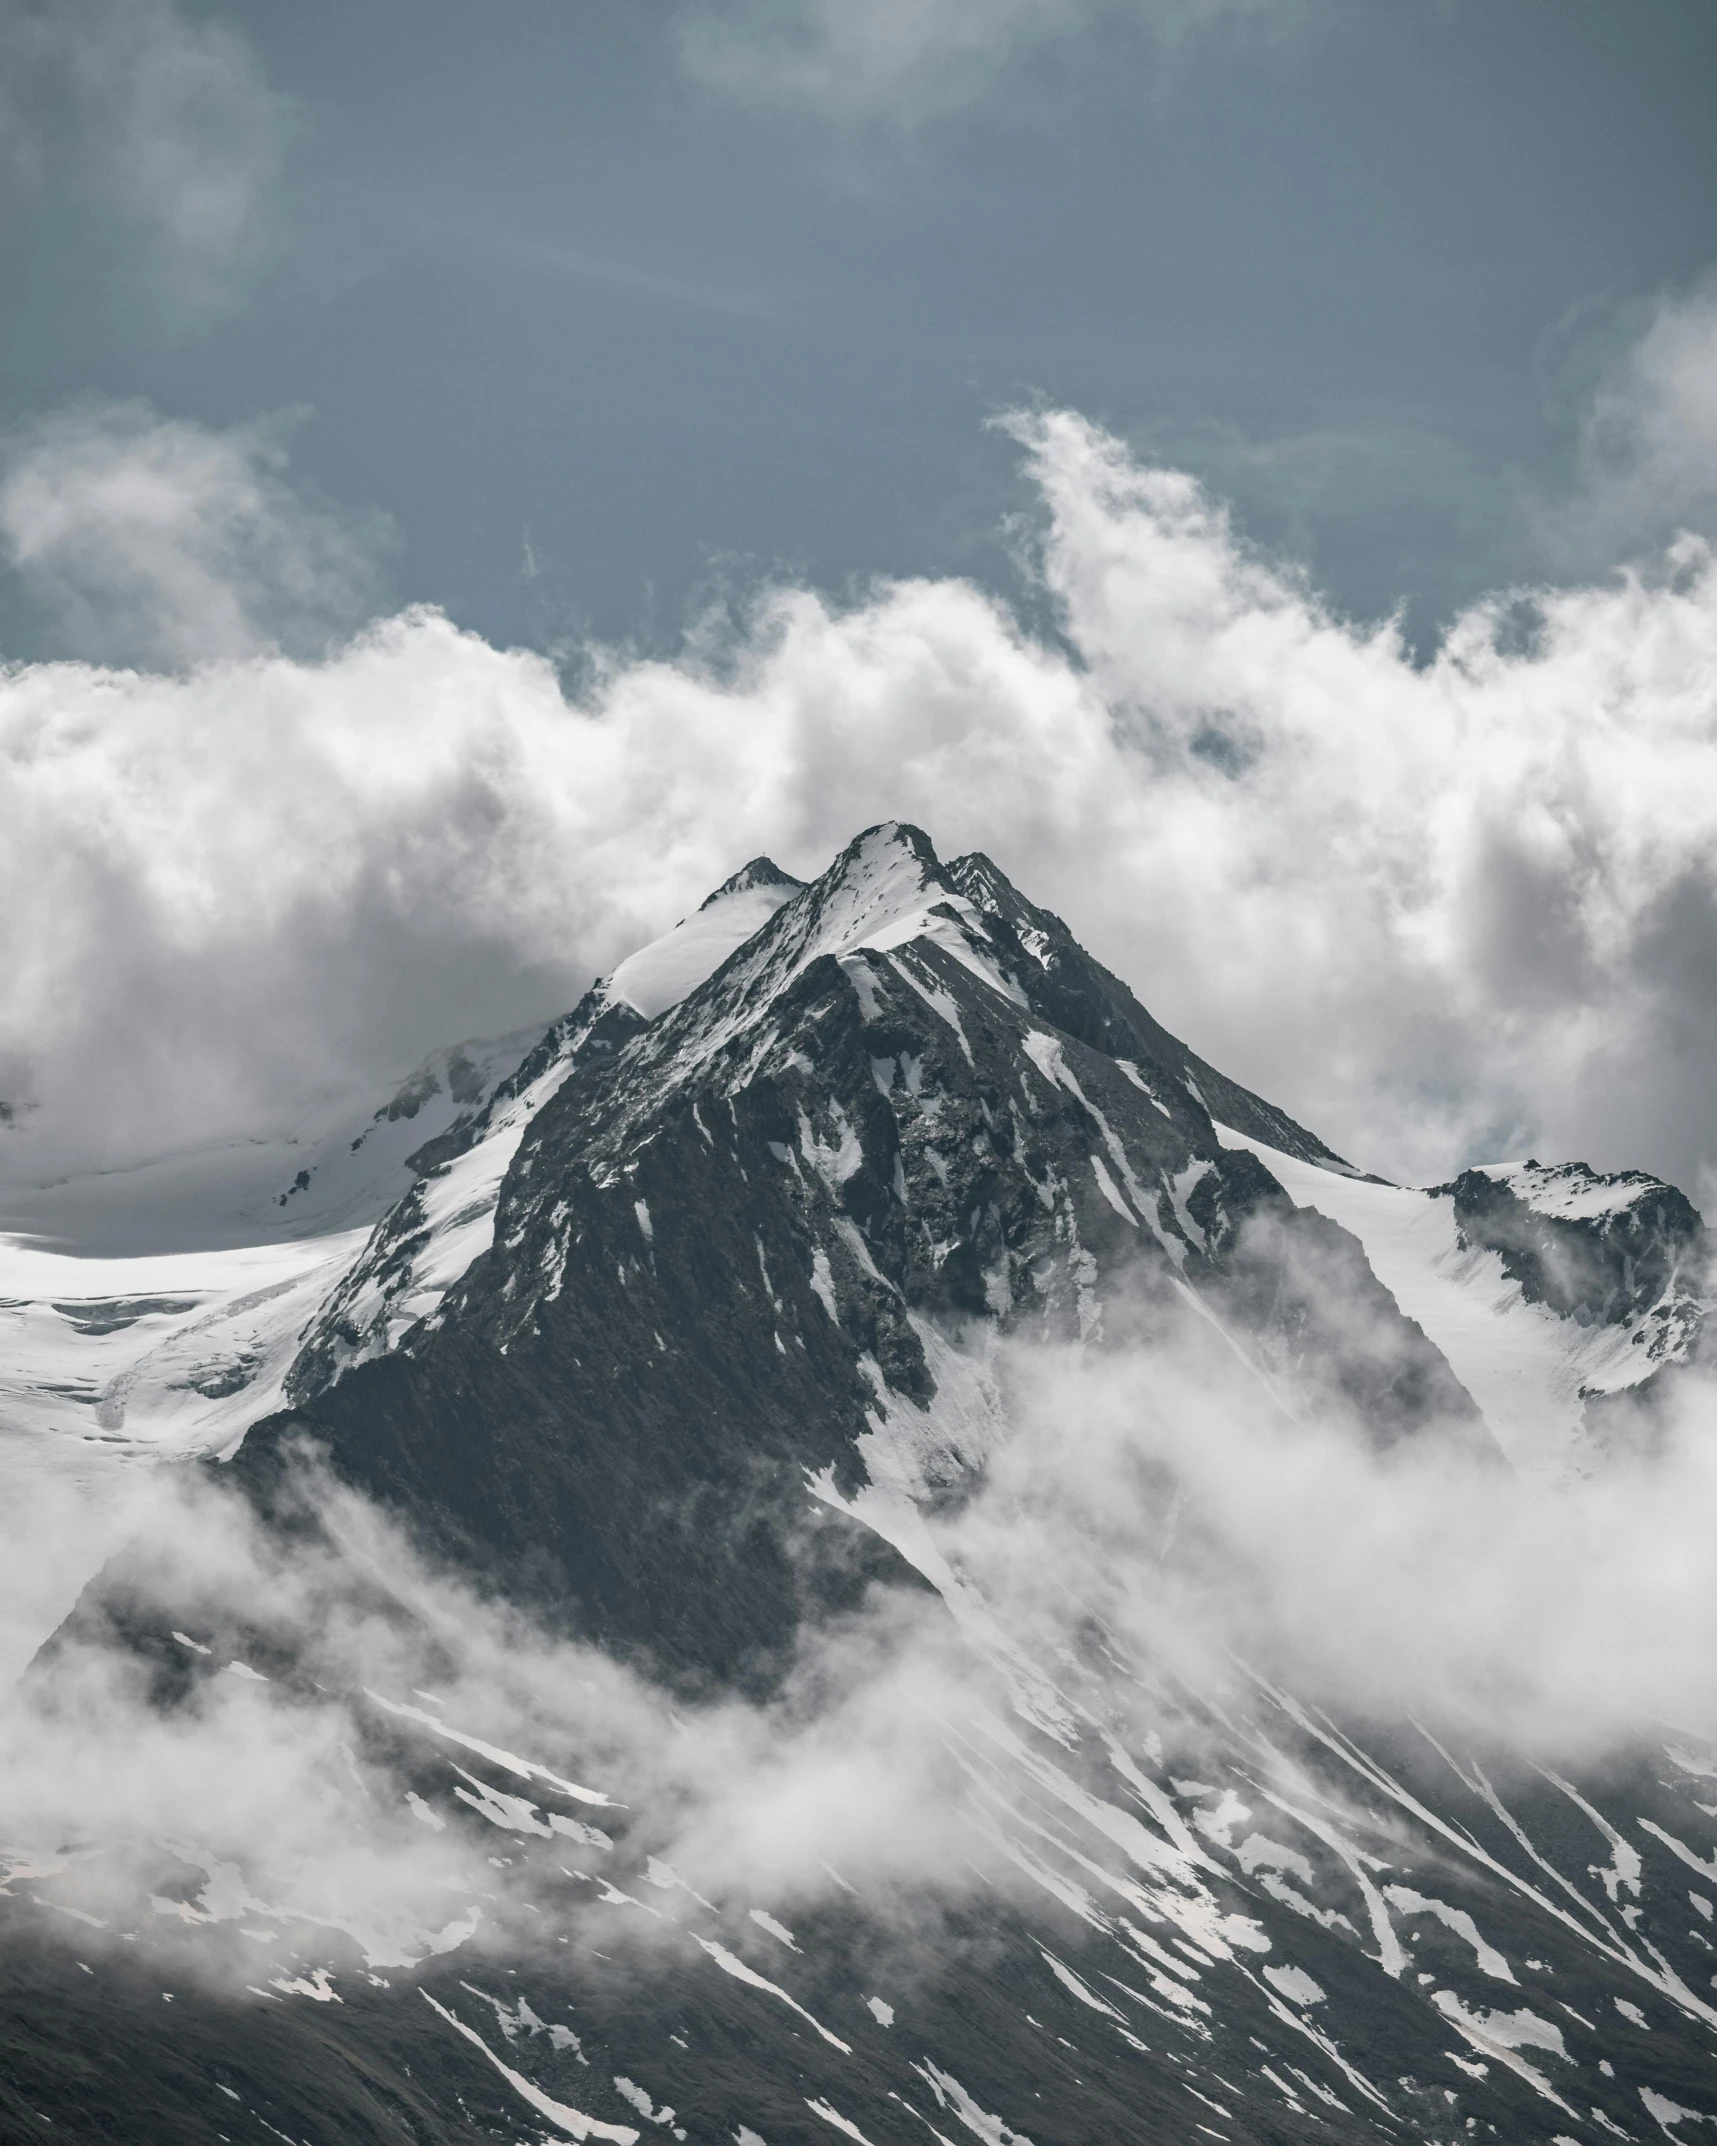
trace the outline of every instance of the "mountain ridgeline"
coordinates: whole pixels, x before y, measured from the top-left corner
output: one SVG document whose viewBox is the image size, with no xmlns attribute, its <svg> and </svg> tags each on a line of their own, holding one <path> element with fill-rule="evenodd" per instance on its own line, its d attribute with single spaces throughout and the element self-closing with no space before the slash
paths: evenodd
<svg viewBox="0 0 1717 2146">
<path fill-rule="evenodd" d="M 1176 1317 L 1194 1292 L 1271 1362 L 1323 1366 L 1380 1439 L 1425 1427 L 1489 1437 L 1444 1358 L 1371 1275 L 1361 1246 L 1334 1222 L 1293 1206 L 1261 1160 L 1222 1144 L 1212 1117 L 1307 1162 L 1345 1168 L 1312 1134 L 1196 1058 L 981 855 L 943 867 L 919 830 L 891 826 L 862 835 L 816 884 L 796 888 L 761 860 L 733 883 L 785 895 L 772 917 L 683 999 L 651 1022 L 599 984 L 462 1137 L 476 1148 L 498 1115 L 554 1083 L 525 1127 L 499 1195 L 492 1246 L 414 1326 L 391 1323 L 425 1235 L 423 1192 L 407 1198 L 316 1326 L 286 1383 L 294 1407 L 251 1432 L 236 1466 L 259 1475 L 295 1438 L 314 1438 L 344 1477 L 411 1515 L 438 1543 L 668 1674 L 765 1681 L 790 1654 L 802 1609 L 839 1606 L 899 1561 L 832 1511 L 810 1529 L 803 1480 L 827 1469 L 848 1494 L 864 1480 L 859 1443 L 877 1413 L 934 1429 L 937 1386 L 924 1328 L 954 1337 L 975 1321 L 1034 1337 L 1099 1343 L 1108 1329 Z M 929 1463 L 945 1489 L 983 1458 L 951 1449 Z"/>
<path fill-rule="evenodd" d="M 353 1916 L 252 1897 L 231 1863 L 178 1829 L 135 1917 L 70 1886 L 112 1843 L 62 1842 L 0 1883 L 0 2132 L 6 2138 L 416 2146 L 520 2137 L 880 2146 L 929 2137 L 1010 2146 L 1177 2142 L 1692 2140 L 1717 2114 L 1717 1758 L 1687 1735 L 1613 1754 L 1572 1781 L 1484 1731 L 1435 1731 L 1403 1710 L 1340 1720 L 1216 1644 L 1199 1660 L 1122 1632 L 1104 1606 L 1199 1541 L 1197 1499 L 1165 1481 L 1148 1540 L 1092 1541 L 1040 1583 L 1051 1634 L 950 1548 L 1008 1444 L 1011 1363 L 1204 1366 L 1276 1440 L 1346 1439 L 1379 1467 L 1434 1453 L 1481 1484 L 1585 1468 L 1697 1367 L 1710 1250 L 1697 1212 L 1657 1179 L 1530 1162 L 1478 1167 L 1428 1192 L 1386 1184 L 1198 1057 L 982 854 L 942 863 L 920 830 L 870 828 L 809 884 L 758 858 L 560 1019 L 503 1077 L 467 1080 L 364 1241 L 263 1291 L 101 1316 L 143 1338 L 98 1394 L 110 1413 L 221 1321 L 266 1318 L 180 1453 L 244 1503 L 285 1568 L 351 1553 L 313 1487 L 329 1477 L 398 1522 L 440 1570 L 548 1638 L 595 1648 L 678 1709 L 742 1707 L 785 1743 L 805 1718 L 805 1674 L 897 1607 L 964 1650 L 969 1688 L 912 1687 L 947 1785 L 948 1879 L 895 1887 L 855 1866 L 757 1904 L 664 1860 L 659 1784 L 643 1764 L 587 1788 L 573 1690 L 553 1767 L 503 1742 L 504 1715 L 454 1721 L 433 1689 L 373 1689 L 339 1652 L 352 1617 L 224 1591 L 163 1541 L 137 1542 L 94 1578 L 28 1680 L 50 1721 L 98 1664 L 164 1720 L 199 1721 L 235 1688 L 307 1724 L 340 1693 L 339 1753 L 373 1819 L 379 1784 L 425 1841 L 474 1843 L 484 1880 L 438 1933 L 376 1941 Z M 428 1613 L 361 1568 L 349 1597 L 402 1636 Z M 206 1965 L 216 1940 L 241 1948 L 245 1975 Z"/>
</svg>

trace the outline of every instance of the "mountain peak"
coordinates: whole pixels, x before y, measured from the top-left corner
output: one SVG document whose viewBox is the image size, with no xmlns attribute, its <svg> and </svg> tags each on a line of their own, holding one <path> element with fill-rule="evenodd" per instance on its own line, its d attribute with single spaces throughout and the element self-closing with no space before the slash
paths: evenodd
<svg viewBox="0 0 1717 2146">
<path fill-rule="evenodd" d="M 905 822 L 883 822 L 857 836 L 808 891 L 807 917 L 810 927 L 804 956 L 845 953 L 867 944 L 883 949 L 923 931 L 930 909 L 958 894 L 948 883 L 930 838 L 921 830 Z"/>
<path fill-rule="evenodd" d="M 700 906 L 700 913 L 718 905 L 729 897 L 759 889 L 781 889 L 783 899 L 800 890 L 805 883 L 784 871 L 766 855 L 759 855 L 742 867 L 710 894 Z"/>
<path fill-rule="evenodd" d="M 950 883 L 985 914 L 1003 921 L 1021 938 L 1035 959 L 1041 959 L 1041 951 L 1032 943 L 1050 929 L 1070 938 L 1063 920 L 1027 899 L 988 854 L 973 850 L 950 863 L 944 870 Z"/>
<path fill-rule="evenodd" d="M 651 1021 L 682 1001 L 803 887 L 803 883 L 784 872 L 764 855 L 750 861 L 706 898 L 696 912 L 619 964 L 608 982 L 609 995 Z"/>
</svg>

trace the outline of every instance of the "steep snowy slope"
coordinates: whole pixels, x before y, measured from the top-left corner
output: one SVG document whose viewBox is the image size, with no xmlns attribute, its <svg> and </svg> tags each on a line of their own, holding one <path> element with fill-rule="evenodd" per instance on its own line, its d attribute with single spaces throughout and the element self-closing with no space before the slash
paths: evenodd
<svg viewBox="0 0 1717 2146">
<path fill-rule="evenodd" d="M 709 896 L 694 915 L 620 964 L 609 981 L 609 994 L 648 1020 L 676 1005 L 773 916 L 801 884 L 764 857 L 752 861 Z"/>
<path fill-rule="evenodd" d="M 1580 1165 L 1500 1164 L 1469 1172 L 1450 1186 L 1419 1190 L 1351 1178 L 1300 1160 L 1223 1126 L 1224 1143 L 1257 1155 L 1299 1206 L 1326 1214 L 1360 1241 L 1377 1276 L 1447 1358 L 1511 1460 L 1522 1469 L 1555 1473 L 1584 1459 L 1587 1400 L 1637 1387 L 1666 1364 L 1683 1361 L 1704 1320 L 1708 1254 L 1700 1219 L 1680 1193 L 1638 1172 L 1604 1178 Z"/>
<path fill-rule="evenodd" d="M 503 1181 L 529 1125 L 583 1059 L 611 1051 L 648 1020 L 680 1002 L 772 918 L 800 884 L 762 857 L 749 864 L 711 895 L 694 916 L 629 958 L 531 1051 L 513 1077 L 498 1086 L 484 1109 L 420 1153 L 423 1175 L 389 1214 L 320 1314 L 289 1387 L 293 1399 L 324 1385 L 354 1364 L 388 1352 L 415 1324 L 435 1313 L 445 1293 L 493 1243 L 495 1209 Z"/>
</svg>

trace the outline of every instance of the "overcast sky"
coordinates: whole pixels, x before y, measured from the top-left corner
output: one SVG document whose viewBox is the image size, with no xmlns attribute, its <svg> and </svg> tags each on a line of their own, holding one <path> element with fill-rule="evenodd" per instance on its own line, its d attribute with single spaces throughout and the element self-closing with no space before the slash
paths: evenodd
<svg viewBox="0 0 1717 2146">
<path fill-rule="evenodd" d="M 3 0 L 13 79 L 3 409 L 15 423 L 78 395 L 146 399 L 164 416 L 224 427 L 288 409 L 298 482 L 392 527 L 386 594 L 437 603 L 493 639 L 664 638 L 710 582 L 782 568 L 835 588 L 856 572 L 967 572 L 1006 581 L 997 519 L 1017 502 L 1014 459 L 982 421 L 1022 399 L 1069 406 L 1216 482 L 1257 536 L 1291 545 L 1344 609 L 1371 616 L 1406 602 L 1417 634 L 1486 587 L 1549 564 L 1536 507 L 1571 483 L 1582 393 L 1643 304 L 1699 278 L 1717 254 L 1717 13 L 1697 0 L 1285 0 L 691 0 L 351 0 L 342 6 Z M 3 620 L 9 653 L 50 653 L 53 628 L 13 598 Z"/>
<path fill-rule="evenodd" d="M 1200 1048 L 1373 1166 L 1428 1175 L 1527 1145 L 1702 1178 L 1717 1156 L 1708 1066 L 1717 1041 L 1717 575 L 1717 10 L 1700 0 L 1055 0 L 310 0 L 0 0 L 0 420 L 0 1099 L 13 1113 L 0 1174 L 126 1156 L 284 1120 L 343 1083 L 394 1079 L 436 1043 L 543 1020 L 757 849 L 814 871 L 868 818 L 916 817 L 945 847 L 986 846 Z"/>
</svg>

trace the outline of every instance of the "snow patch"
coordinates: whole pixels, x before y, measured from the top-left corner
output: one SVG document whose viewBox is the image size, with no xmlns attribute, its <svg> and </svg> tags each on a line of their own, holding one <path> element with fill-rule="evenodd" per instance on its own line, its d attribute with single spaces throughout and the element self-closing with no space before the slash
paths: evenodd
<svg viewBox="0 0 1717 2146">
<path fill-rule="evenodd" d="M 1291 1965 L 1267 1965 L 1261 1969 L 1263 1977 L 1289 2002 L 1306 2007 L 1324 2002 L 1327 1995 L 1311 1976 L 1302 1969 Z"/>
<path fill-rule="evenodd" d="M 609 980 L 609 993 L 652 1021 L 687 997 L 772 918 L 797 889 L 796 885 L 776 883 L 751 886 L 711 897 L 704 907 L 620 963 Z"/>
<path fill-rule="evenodd" d="M 822 2039 L 845 2054 L 851 2054 L 851 2046 L 827 2029 L 785 1990 L 760 1975 L 743 1961 L 716 1942 L 695 1934 L 693 1939 L 709 1957 L 730 1976 L 779 2000 L 810 2024 Z"/>
<path fill-rule="evenodd" d="M 800 1949 L 797 1945 L 793 1933 L 766 1911 L 755 1907 L 749 1910 L 749 1919 L 755 1923 L 789 1949 L 796 1952 Z"/>
<path fill-rule="evenodd" d="M 1492 1978 L 1514 1983 L 1517 1979 L 1505 1957 L 1481 1936 L 1470 1913 L 1401 1885 L 1384 1887 L 1385 1897 L 1403 1915 L 1428 1915 L 1436 1918 L 1472 1948 L 1479 1969 Z"/>
<path fill-rule="evenodd" d="M 528 2106 L 576 2140 L 594 2139 L 613 2142 L 613 2146 L 635 2146 L 641 2134 L 635 2128 L 602 2122 L 553 2099 L 502 2060 L 478 2033 L 436 2001 L 427 1991 L 418 1991 L 432 2010 L 465 2039 L 476 2046 Z"/>
<path fill-rule="evenodd" d="M 840 1323 L 830 1261 L 826 1250 L 819 1245 L 814 1251 L 811 1281 L 811 1288 L 823 1304 L 830 1321 L 839 1327 Z"/>
</svg>

